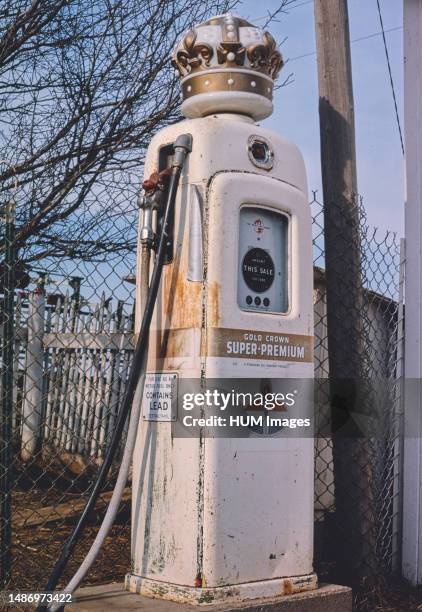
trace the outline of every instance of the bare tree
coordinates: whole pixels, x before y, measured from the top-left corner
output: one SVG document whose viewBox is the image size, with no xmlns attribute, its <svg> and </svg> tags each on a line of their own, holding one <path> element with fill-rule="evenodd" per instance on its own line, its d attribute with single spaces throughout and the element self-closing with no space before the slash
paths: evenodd
<svg viewBox="0 0 422 612">
<path fill-rule="evenodd" d="M 168 65 L 171 51 L 182 32 L 214 14 L 221 13 L 241 4 L 240 0 L 79 0 L 0 0 L 0 158 L 9 162 L 0 168 L 0 203 L 9 197 L 14 176 L 18 178 L 17 205 L 17 242 L 21 259 L 29 263 L 48 257 L 65 257 L 91 259 L 135 248 L 135 232 L 127 230 L 135 225 L 136 199 L 146 146 L 157 130 L 179 119 L 179 88 L 176 77 Z M 265 27 L 296 0 L 280 0 L 264 18 Z"/>
<path fill-rule="evenodd" d="M 13 170 L 4 165 L 0 174 L 0 200 L 9 197 L 13 171 L 20 182 L 17 194 L 17 241 L 22 258 L 28 262 L 47 257 L 61 256 L 91 258 L 109 252 L 134 248 L 133 240 L 128 240 L 128 225 L 133 224 L 136 195 L 145 149 L 154 133 L 160 128 L 178 119 L 179 91 L 173 71 L 168 69 L 168 61 L 174 44 L 183 31 L 212 14 L 223 12 L 237 4 L 235 0 L 64 0 L 0 0 L 0 157 L 13 165 Z"/>
</svg>

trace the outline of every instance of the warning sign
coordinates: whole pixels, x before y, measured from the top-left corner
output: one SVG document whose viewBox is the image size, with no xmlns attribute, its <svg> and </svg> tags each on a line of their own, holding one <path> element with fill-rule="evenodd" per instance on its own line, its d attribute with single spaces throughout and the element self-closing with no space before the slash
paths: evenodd
<svg viewBox="0 0 422 612">
<path fill-rule="evenodd" d="M 178 375 L 174 373 L 169 373 L 162 372 L 158 373 L 150 373 L 146 374 L 142 403 L 143 407 L 142 413 L 144 421 L 175 421 L 177 418 L 177 402 L 178 380 Z"/>
</svg>

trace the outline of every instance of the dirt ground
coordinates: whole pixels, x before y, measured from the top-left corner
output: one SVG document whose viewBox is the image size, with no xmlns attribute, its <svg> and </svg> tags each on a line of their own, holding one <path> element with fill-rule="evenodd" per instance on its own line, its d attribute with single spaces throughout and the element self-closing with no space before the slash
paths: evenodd
<svg viewBox="0 0 422 612">
<path fill-rule="evenodd" d="M 52 537 L 51 531 L 44 528 L 29 529 L 21 530 L 14 539 L 13 553 L 14 561 L 12 568 L 12 580 L 9 590 L 42 590 L 50 572 L 69 534 L 69 526 L 62 526 L 55 529 Z M 97 560 L 85 580 L 85 585 L 121 581 L 130 568 L 130 525 L 116 524 L 111 531 Z M 61 585 L 62 587 L 76 570 L 87 552 L 96 534 L 96 529 L 89 527 L 81 543 L 75 551 L 62 580 Z"/>
<path fill-rule="evenodd" d="M 385 590 L 379 593 L 371 607 L 367 608 L 368 612 L 411 612 L 422 611 L 422 588 L 417 589 L 413 589 L 404 583 L 397 581 L 393 581 L 393 583 L 388 585 Z"/>
<path fill-rule="evenodd" d="M 12 528 L 11 579 L 7 587 L 7 591 L 43 591 L 48 577 L 61 550 L 81 513 L 80 504 L 90 489 L 92 481 L 87 477 L 79 477 L 63 472 L 64 476 L 57 477 L 57 472 L 49 473 L 35 465 L 31 470 L 17 471 L 12 496 Z M 97 560 L 85 580 L 86 585 L 122 581 L 130 566 L 130 500 L 126 500 L 122 505 L 115 524 Z M 105 503 L 94 514 L 71 558 L 58 587 L 63 587 L 78 568 L 89 549 L 95 537 L 104 512 Z M 59 518 L 57 513 L 62 515 L 65 510 L 66 518 Z M 26 608 L 13 606 L 13 610 Z M 3 607 L 0 603 L 0 609 L 10 609 Z"/>
<path fill-rule="evenodd" d="M 354 601 L 353 610 L 357 612 L 422 612 L 422 587 L 418 588 L 412 588 L 406 582 L 399 578 L 391 576 L 387 578 L 380 578 L 377 586 L 370 589 L 363 588 L 359 591 L 354 591 Z M 322 582 L 338 584 L 345 583 L 340 580 L 336 580 L 331 574 L 333 567 L 328 567 L 324 566 L 317 569 L 318 578 Z"/>
<path fill-rule="evenodd" d="M 59 525 L 38 526 L 34 528 L 19 529 L 14 533 L 12 551 L 13 558 L 12 567 L 12 579 L 7 591 L 43 591 L 48 577 L 61 550 L 74 525 L 73 522 Z M 104 584 L 111 582 L 122 582 L 126 573 L 130 568 L 130 523 L 128 511 L 123 511 L 111 531 L 96 561 L 84 581 L 84 586 Z M 60 582 L 59 588 L 65 585 L 80 565 L 94 539 L 99 525 L 91 524 L 87 528 L 81 541 L 76 548 Z M 33 610 L 35 606 L 9 606 L 0 604 L 0 610 Z"/>
</svg>

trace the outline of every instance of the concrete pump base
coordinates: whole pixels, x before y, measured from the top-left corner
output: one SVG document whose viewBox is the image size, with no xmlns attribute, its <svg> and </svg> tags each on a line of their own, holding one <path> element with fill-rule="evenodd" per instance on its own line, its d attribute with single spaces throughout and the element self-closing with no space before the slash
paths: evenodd
<svg viewBox="0 0 422 612">
<path fill-rule="evenodd" d="M 209 604 L 200 607 L 208 612 L 352 612 L 352 590 L 347 587 L 332 585 L 320 585 L 317 589 L 292 595 L 285 595 L 276 599 L 261 599 L 233 604 Z M 150 598 L 126 591 L 123 584 L 114 583 L 92 587 L 86 587 L 77 591 L 73 603 L 70 607 L 72 612 L 111 611 L 116 610 L 154 612 L 193 612 L 199 609 L 197 605 Z"/>
</svg>

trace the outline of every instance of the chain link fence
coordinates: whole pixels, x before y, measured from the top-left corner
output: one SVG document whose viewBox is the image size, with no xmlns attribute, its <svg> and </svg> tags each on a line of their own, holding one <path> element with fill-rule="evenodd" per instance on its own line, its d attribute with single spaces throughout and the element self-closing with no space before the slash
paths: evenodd
<svg viewBox="0 0 422 612">
<path fill-rule="evenodd" d="M 72 257 L 57 259 L 22 258 L 13 248 L 14 215 L 12 206 L 4 207 L 5 250 L 2 265 L 0 325 L 2 376 L 1 383 L 0 566 L 2 589 L 42 589 L 58 555 L 81 512 L 105 452 L 121 401 L 133 350 L 136 207 L 125 206 L 125 220 L 128 248 L 96 257 L 95 242 L 99 233 L 92 227 L 90 255 L 82 261 Z M 363 296 L 358 317 L 366 379 L 372 382 L 367 397 L 382 415 L 383 432 L 355 441 L 347 453 L 355 452 L 356 470 L 349 470 L 350 480 L 338 483 L 348 466 L 338 471 L 339 456 L 333 443 L 329 378 L 330 374 L 328 340 L 323 208 L 315 193 L 312 202 L 314 237 L 315 369 L 317 380 L 318 418 L 315 445 L 315 471 L 316 569 L 322 580 L 338 578 L 342 561 L 355 546 L 356 534 L 352 529 L 360 529 L 358 543 L 366 542 L 364 549 L 352 553 L 363 577 L 374 573 L 373 557 L 378 575 L 387 575 L 400 567 L 401 387 L 403 315 L 400 245 L 393 233 L 381 234 L 369 228 L 359 203 L 360 263 Z M 128 484 L 119 515 L 97 563 L 87 577 L 87 584 L 121 580 L 130 566 L 130 488 Z M 71 576 L 90 547 L 112 489 L 115 473 L 113 469 L 97 510 L 64 575 L 61 585 Z M 362 520 L 360 525 L 343 523 L 353 515 Z M 339 501 L 339 491 L 349 509 L 345 512 Z M 353 475 L 365 475 L 353 483 Z"/>
<path fill-rule="evenodd" d="M 401 243 L 393 232 L 383 233 L 368 226 L 361 200 L 355 203 L 358 222 L 359 286 L 354 288 L 361 302 L 345 306 L 341 302 L 351 277 L 344 278 L 344 287 L 335 287 L 333 308 L 336 321 L 334 343 L 348 339 L 360 353 L 351 356 L 359 366 L 358 378 L 338 381 L 330 377 L 329 324 L 327 314 L 327 282 L 325 270 L 324 209 L 315 192 L 311 205 L 313 213 L 315 277 L 314 290 L 315 316 L 315 372 L 317 379 L 318 418 L 315 445 L 315 550 L 316 568 L 320 578 L 354 586 L 358 594 L 355 603 L 357 608 L 371 610 L 386 577 L 400 568 L 401 483 L 403 328 L 403 267 Z M 342 241 L 341 218 L 339 214 L 337 257 L 343 258 L 349 245 Z M 351 406 L 344 406 L 338 399 L 344 389 L 355 399 Z M 345 434 L 341 428 L 349 427 Z"/>
<path fill-rule="evenodd" d="M 2 590 L 42 590 L 59 554 L 81 513 L 104 457 L 122 399 L 133 353 L 135 252 L 137 218 L 136 189 L 132 188 L 135 196 L 127 200 L 120 221 L 126 225 L 126 247 L 104 254 L 104 249 L 96 249 L 96 240 L 104 241 L 107 232 L 94 227 L 84 235 L 84 244 L 91 243 L 90 256 L 81 261 L 71 257 L 37 259 L 36 252 L 16 251 L 13 247 L 14 217 L 3 217 L 5 248 L 0 277 L 0 332 L 2 375 L 1 386 L 1 467 L 0 484 L 1 508 L 0 575 Z M 130 564 L 130 508 L 131 492 L 129 484 L 125 491 L 116 523 L 97 562 L 87 577 L 87 584 L 98 584 L 122 579 Z M 106 486 L 87 528 L 62 578 L 60 586 L 64 586 L 75 571 L 92 544 L 106 506 L 110 498 L 119 462 L 118 456 Z M 101 193 L 95 206 L 101 206 Z"/>
</svg>

